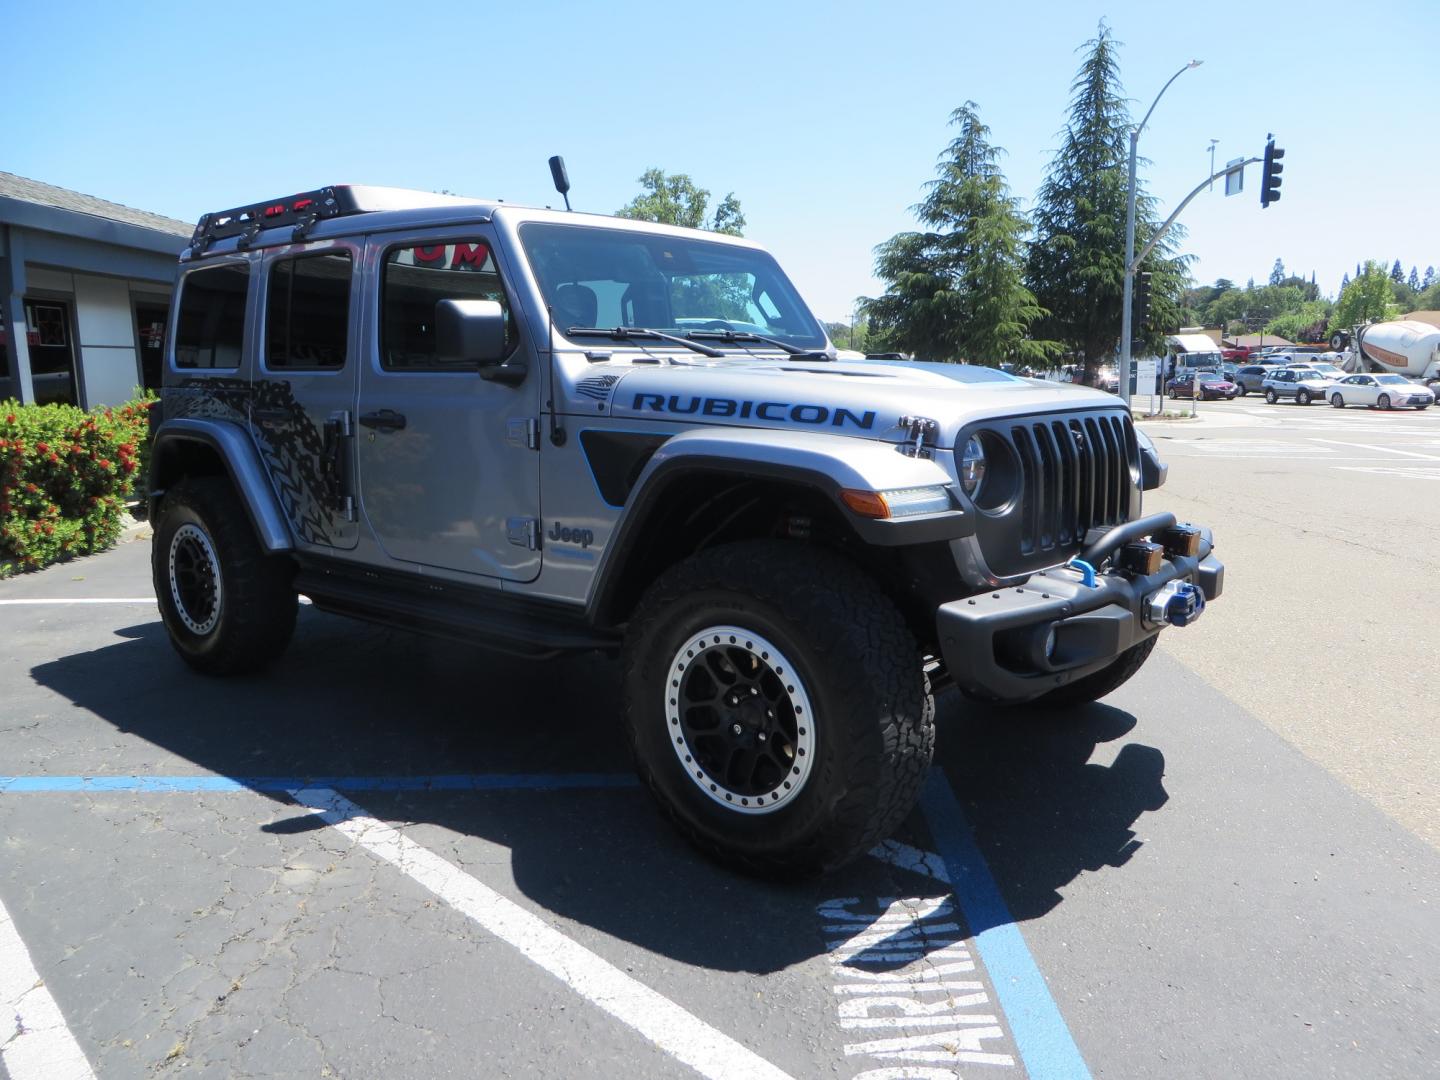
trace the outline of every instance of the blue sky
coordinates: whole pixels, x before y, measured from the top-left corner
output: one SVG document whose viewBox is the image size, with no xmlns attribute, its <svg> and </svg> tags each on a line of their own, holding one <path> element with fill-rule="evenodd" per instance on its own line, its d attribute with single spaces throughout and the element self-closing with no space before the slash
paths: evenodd
<svg viewBox="0 0 1440 1080">
<path fill-rule="evenodd" d="M 1242 196 L 1202 195 L 1183 215 L 1196 280 L 1266 278 L 1277 256 L 1332 294 L 1361 258 L 1440 266 L 1440 140 L 1434 130 L 1436 0 L 1398 0 L 1367 8 L 1352 1 L 1143 3 L 748 2 L 685 5 L 633 2 L 427 3 L 100 3 L 54 0 L 6 5 L 0 99 L 7 103 L 0 169 L 190 221 L 208 211 L 335 182 L 390 184 L 544 204 L 556 202 L 545 159 L 565 155 L 576 208 L 610 213 L 637 193 L 636 179 L 647 166 L 688 173 L 717 197 L 734 190 L 748 218 L 747 235 L 773 249 L 822 318 L 846 319 L 855 296 L 879 291 L 871 273 L 874 246 L 904 228 L 946 141 L 948 112 L 971 98 L 1007 155 L 1003 164 L 1015 195 L 1032 200 L 1059 139 L 1081 47 L 1104 17 L 1121 43 L 1122 76 L 1138 117 L 1168 77 L 1193 56 L 1205 61 L 1168 90 L 1142 140 L 1143 178 L 1168 212 L 1208 171 L 1210 139 L 1218 139 L 1217 161 L 1260 154 L 1269 131 L 1286 150 L 1283 201 L 1261 211 L 1254 166 Z"/>
</svg>

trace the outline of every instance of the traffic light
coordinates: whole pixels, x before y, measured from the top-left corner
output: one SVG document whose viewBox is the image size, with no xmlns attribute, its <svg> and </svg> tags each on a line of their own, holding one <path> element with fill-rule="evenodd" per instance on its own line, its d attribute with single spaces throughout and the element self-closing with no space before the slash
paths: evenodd
<svg viewBox="0 0 1440 1080">
<path fill-rule="evenodd" d="M 1152 274 L 1148 272 L 1136 274 L 1134 288 L 1134 298 L 1132 316 L 1132 336 L 1137 339 L 1143 336 L 1151 298 Z"/>
<path fill-rule="evenodd" d="M 1264 209 L 1281 198 L 1280 191 L 1282 180 L 1283 165 L 1281 161 L 1285 154 L 1284 150 L 1276 147 L 1273 137 L 1267 142 L 1263 161 L 1261 192 L 1261 204 Z"/>
</svg>

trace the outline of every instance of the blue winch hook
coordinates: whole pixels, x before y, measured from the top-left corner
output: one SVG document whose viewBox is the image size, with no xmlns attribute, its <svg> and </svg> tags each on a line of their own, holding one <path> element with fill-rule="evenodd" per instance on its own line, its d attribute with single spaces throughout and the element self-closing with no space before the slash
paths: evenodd
<svg viewBox="0 0 1440 1080">
<path fill-rule="evenodd" d="M 1072 559 L 1066 564 L 1067 568 L 1077 569 L 1082 575 L 1083 584 L 1087 587 L 1097 587 L 1096 570 L 1091 564 L 1077 557 Z"/>
</svg>

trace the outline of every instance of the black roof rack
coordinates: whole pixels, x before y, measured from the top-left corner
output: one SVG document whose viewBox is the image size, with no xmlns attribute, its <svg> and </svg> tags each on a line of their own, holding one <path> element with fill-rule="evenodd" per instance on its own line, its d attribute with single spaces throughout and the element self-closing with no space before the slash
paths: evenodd
<svg viewBox="0 0 1440 1080">
<path fill-rule="evenodd" d="M 194 254 L 203 253 L 214 241 L 240 235 L 239 246 L 246 247 L 261 229 L 290 226 L 294 228 L 293 238 L 298 241 L 317 221 L 351 214 L 367 212 L 367 208 L 360 206 L 349 186 L 332 186 L 281 198 L 203 215 L 197 224 L 191 243 Z"/>
<path fill-rule="evenodd" d="M 488 221 L 493 204 L 481 200 L 407 189 L 360 185 L 332 185 L 320 189 L 204 215 L 198 222 L 191 240 L 190 253 L 192 257 L 202 255 L 215 241 L 238 236 L 237 247 L 247 248 L 262 229 L 291 227 L 291 242 L 300 242 L 317 222 L 332 218 L 374 212 L 462 206 L 479 221 Z"/>
</svg>

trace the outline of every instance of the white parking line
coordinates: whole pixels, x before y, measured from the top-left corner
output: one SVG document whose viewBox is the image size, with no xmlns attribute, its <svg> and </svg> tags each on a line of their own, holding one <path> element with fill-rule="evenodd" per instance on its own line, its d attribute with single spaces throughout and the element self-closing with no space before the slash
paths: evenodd
<svg viewBox="0 0 1440 1080">
<path fill-rule="evenodd" d="M 6 908 L 0 902 L 0 1062 L 12 1080 L 94 1080 L 95 1074 L 66 1024 L 57 1004 L 37 972 Z"/>
<path fill-rule="evenodd" d="M 152 597 L 126 598 L 34 598 L 0 599 L 0 606 L 70 605 L 89 604 L 102 604 L 156 605 L 156 597 Z"/>
<path fill-rule="evenodd" d="M 763 1058 L 546 924 L 541 919 L 371 815 L 331 789 L 291 790 L 291 796 L 356 844 L 395 867 L 587 999 L 639 1033 L 664 1052 L 713 1080 L 791 1080 L 787 1074 Z"/>
<path fill-rule="evenodd" d="M 153 596 L 145 597 L 100 598 L 87 597 L 73 598 L 16 598 L 0 599 L 0 606 L 82 605 L 92 604 L 97 605 L 157 605 L 157 599 Z M 310 604 L 311 600 L 305 596 L 299 596 L 298 601 L 302 604 Z"/>
<path fill-rule="evenodd" d="M 1337 440 L 1316 438 L 1311 440 L 1317 442 L 1331 443 L 1336 445 L 1353 447 L 1433 461 L 1440 461 L 1440 456 L 1378 445 L 1368 444 Z"/>
</svg>

